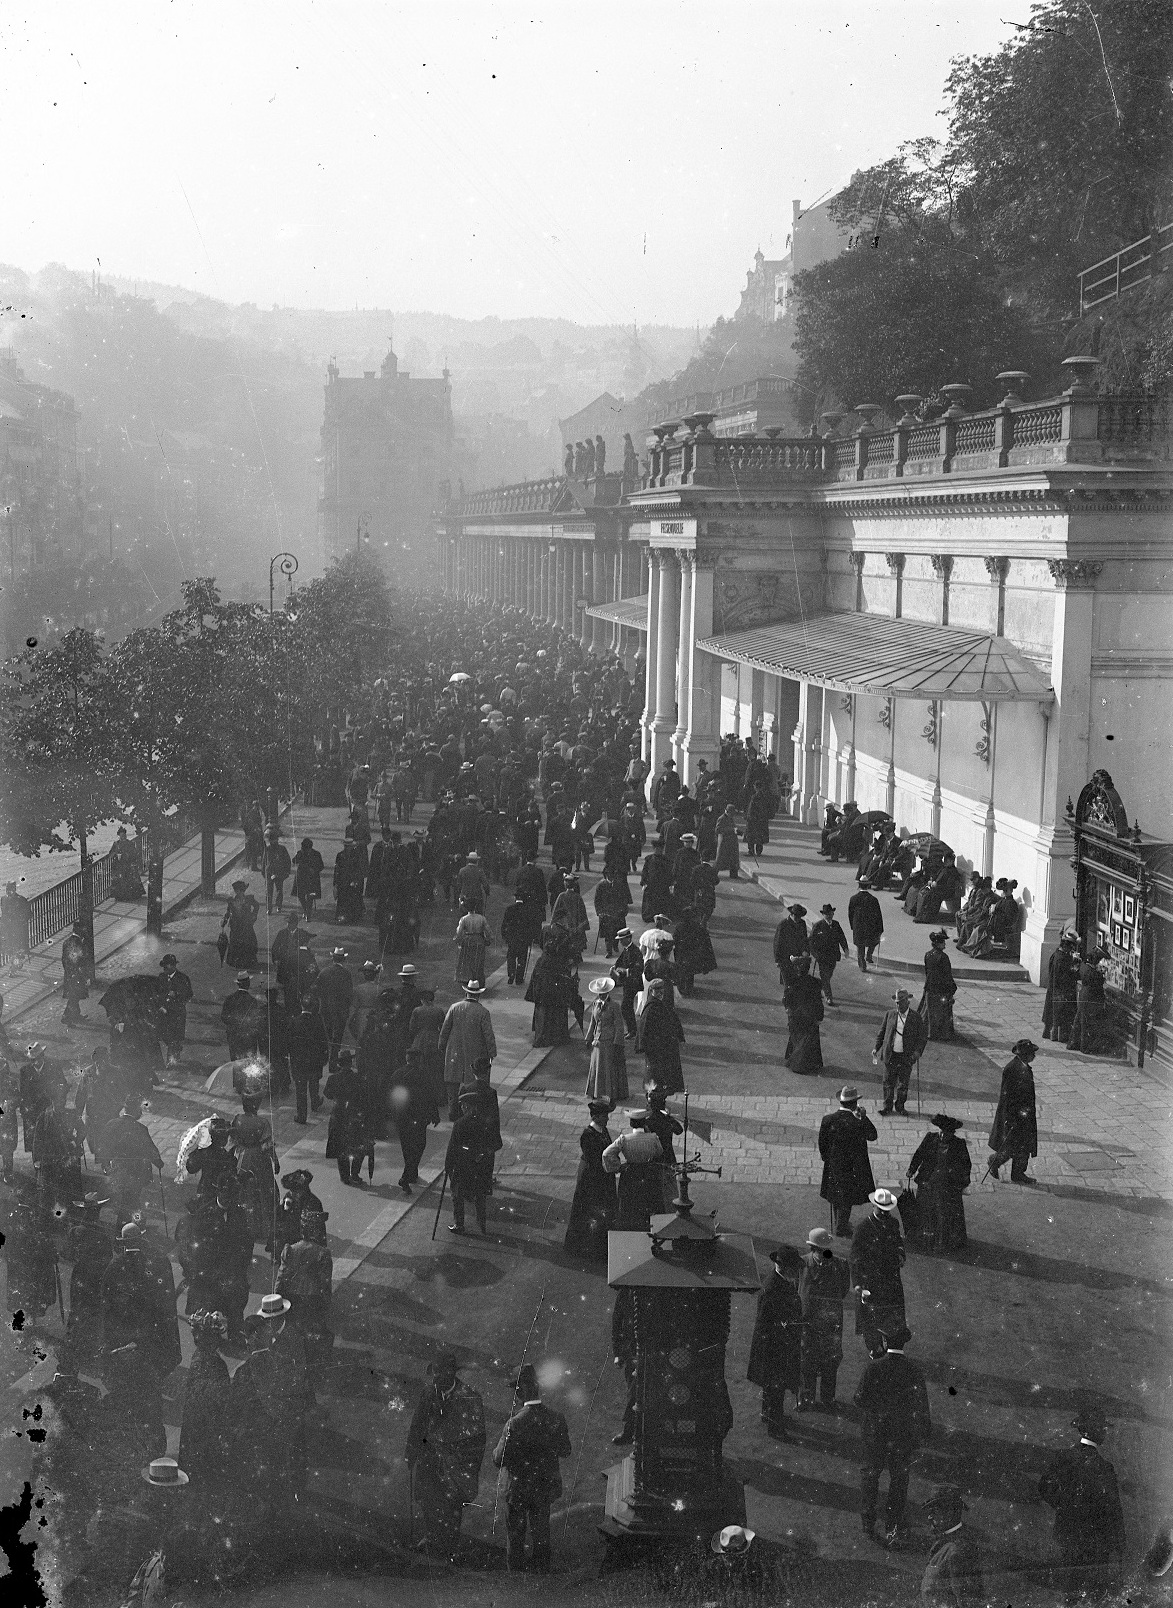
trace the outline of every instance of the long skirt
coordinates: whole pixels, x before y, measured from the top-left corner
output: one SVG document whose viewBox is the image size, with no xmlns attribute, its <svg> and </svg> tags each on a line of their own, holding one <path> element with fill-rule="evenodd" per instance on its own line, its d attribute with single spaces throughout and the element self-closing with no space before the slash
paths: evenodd
<svg viewBox="0 0 1173 1608">
<path fill-rule="evenodd" d="M 598 1045 L 592 1047 L 591 1058 L 585 1090 L 587 1100 L 607 1100 L 614 1105 L 629 1098 L 629 1088 L 624 1045 L 609 1045 L 604 1052 Z"/>
<path fill-rule="evenodd" d="M 584 1156 L 580 1161 L 563 1245 L 568 1253 L 593 1260 L 605 1260 L 607 1256 L 607 1236 L 616 1219 L 617 1195 L 615 1179 L 598 1168 L 590 1166 Z"/>
<path fill-rule="evenodd" d="M 921 1231 L 927 1246 L 935 1252 L 948 1252 L 958 1250 L 967 1245 L 967 1235 L 962 1192 L 946 1185 L 937 1185 L 929 1182 L 918 1191 L 917 1200 Z"/>
<path fill-rule="evenodd" d="M 918 1010 L 923 1019 L 927 1019 L 928 1038 L 932 1041 L 951 1041 L 955 1035 L 953 1015 L 953 996 L 936 993 L 930 993 L 926 991 L 921 1000 Z"/>
<path fill-rule="evenodd" d="M 483 987 L 485 983 L 485 964 L 486 944 L 483 936 L 470 934 L 462 937 L 458 950 L 456 966 L 456 980 L 461 986 L 474 979 Z"/>
<path fill-rule="evenodd" d="M 548 1047 L 569 1042 L 569 1013 L 565 1005 L 544 1004 L 534 1006 L 532 1025 L 534 1047 Z"/>
<path fill-rule="evenodd" d="M 669 1168 L 658 1162 L 645 1163 L 629 1163 L 618 1175 L 616 1230 L 645 1231 L 650 1227 L 650 1217 L 669 1210 L 668 1195 Z"/>
<path fill-rule="evenodd" d="M 800 1075 L 815 1075 L 823 1069 L 820 1032 L 818 1022 L 808 1024 L 795 1018 L 794 1013 L 788 1013 L 789 1036 L 784 1055 L 784 1061 L 791 1071 Z"/>
<path fill-rule="evenodd" d="M 340 922 L 356 922 L 361 920 L 364 912 L 363 891 L 363 880 L 352 883 L 343 883 L 339 885 L 336 900 L 336 920 Z"/>
</svg>

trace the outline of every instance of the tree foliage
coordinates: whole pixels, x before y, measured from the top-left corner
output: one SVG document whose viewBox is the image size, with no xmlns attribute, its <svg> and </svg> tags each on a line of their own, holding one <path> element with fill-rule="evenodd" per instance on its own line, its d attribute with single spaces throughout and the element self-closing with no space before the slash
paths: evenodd
<svg viewBox="0 0 1173 1608">
<path fill-rule="evenodd" d="M 973 383 L 975 404 L 994 400 L 994 376 L 1000 368 L 1027 369 L 1039 390 L 1057 388 L 1062 353 L 1102 342 L 1111 355 L 1112 380 L 1159 385 L 1173 377 L 1171 300 L 1158 290 L 1095 314 L 1093 329 L 1078 327 L 1078 272 L 1173 216 L 1173 6 L 1163 0 L 1038 0 L 1029 19 L 998 52 L 956 60 L 946 86 L 950 124 L 947 141 L 912 140 L 888 160 L 854 175 L 831 209 L 854 239 L 846 255 L 795 278 L 799 382 L 814 413 L 829 400 L 889 402 L 899 390 L 931 394 L 953 379 Z"/>
</svg>

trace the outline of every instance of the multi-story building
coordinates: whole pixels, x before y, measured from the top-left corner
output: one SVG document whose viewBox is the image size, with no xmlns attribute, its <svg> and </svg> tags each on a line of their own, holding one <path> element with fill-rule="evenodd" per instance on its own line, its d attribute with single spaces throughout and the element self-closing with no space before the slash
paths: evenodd
<svg viewBox="0 0 1173 1608">
<path fill-rule="evenodd" d="M 708 412 L 655 426 L 641 483 L 606 509 L 587 508 L 573 479 L 499 491 L 449 509 L 438 525 L 445 587 L 512 603 L 574 629 L 594 648 L 645 648 L 645 750 L 655 768 L 671 756 L 688 782 L 731 731 L 774 753 L 793 780 L 792 813 L 813 826 L 829 802 L 888 812 L 903 833 L 943 836 L 963 869 L 1015 879 L 1022 908 L 1021 962 L 1038 981 L 1066 923 L 1108 951 L 1108 976 L 1130 1021 L 1133 1051 L 1173 1059 L 1173 946 L 1147 883 L 1127 868 L 1172 836 L 1173 756 L 1165 713 L 1173 687 L 1173 612 L 1169 605 L 1173 473 L 1168 407 L 1147 397 L 1101 396 L 1077 376 L 1087 359 L 1068 359 L 1078 378 L 1064 394 L 1028 403 L 1011 386 L 998 407 L 971 415 L 956 401 L 932 424 L 906 413 L 890 431 L 852 420 L 835 435 L 716 437 Z M 1079 901 L 1073 893 L 1073 825 L 1101 799 L 1129 854 L 1085 874 Z"/>
<path fill-rule="evenodd" d="M 82 486 L 77 434 L 77 415 L 73 398 L 66 393 L 30 383 L 12 355 L 0 356 L 0 508 L 3 549 L 0 566 L 7 570 L 10 582 L 29 570 L 66 559 L 80 562 L 83 556 Z"/>
<path fill-rule="evenodd" d="M 335 361 L 328 365 L 321 442 L 321 477 L 318 510 L 319 539 L 327 559 L 360 546 L 385 563 L 394 564 L 404 579 L 423 579 L 430 563 L 431 521 L 450 476 L 454 432 L 448 371 L 439 379 L 416 379 L 399 371 L 396 355 L 389 349 L 378 374 L 368 370 L 361 379 L 342 377 Z"/>
</svg>

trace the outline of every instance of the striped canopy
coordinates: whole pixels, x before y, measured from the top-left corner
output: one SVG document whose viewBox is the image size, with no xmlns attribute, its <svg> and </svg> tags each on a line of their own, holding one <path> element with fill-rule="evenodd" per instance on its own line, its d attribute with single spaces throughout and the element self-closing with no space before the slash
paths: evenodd
<svg viewBox="0 0 1173 1608">
<path fill-rule="evenodd" d="M 587 616 L 647 631 L 648 594 L 615 601 L 588 606 L 585 611 Z"/>
</svg>

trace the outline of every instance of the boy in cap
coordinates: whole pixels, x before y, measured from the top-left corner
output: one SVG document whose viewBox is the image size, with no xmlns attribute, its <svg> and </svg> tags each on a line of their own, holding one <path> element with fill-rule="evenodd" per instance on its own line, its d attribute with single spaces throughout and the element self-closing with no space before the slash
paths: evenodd
<svg viewBox="0 0 1173 1608">
<path fill-rule="evenodd" d="M 514 1381 L 515 1407 L 491 1456 L 495 1466 L 506 1470 L 508 1481 L 506 1502 L 507 1566 L 511 1572 L 526 1569 L 525 1539 L 528 1526 L 532 1543 L 530 1569 L 543 1574 L 550 1570 L 550 1505 L 563 1491 L 558 1461 L 572 1455 L 566 1417 L 543 1404 L 534 1367 L 524 1363 Z"/>
</svg>

